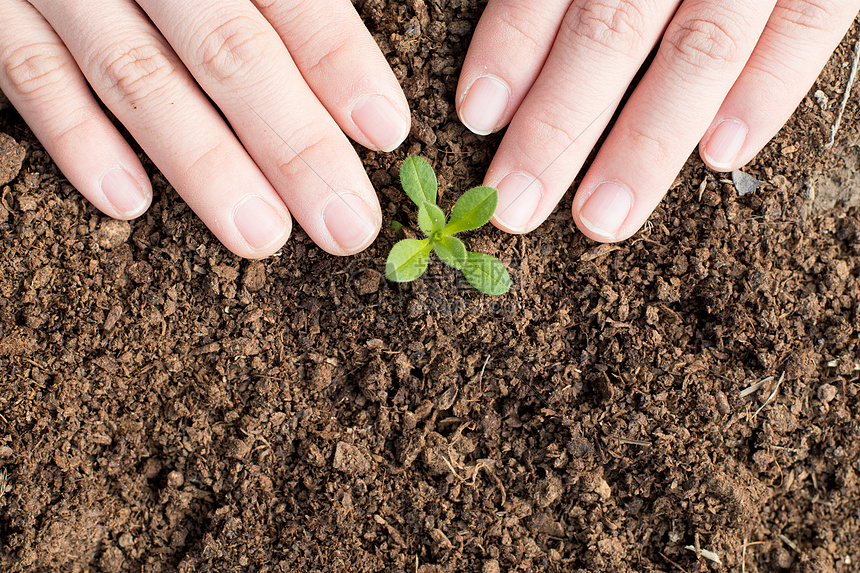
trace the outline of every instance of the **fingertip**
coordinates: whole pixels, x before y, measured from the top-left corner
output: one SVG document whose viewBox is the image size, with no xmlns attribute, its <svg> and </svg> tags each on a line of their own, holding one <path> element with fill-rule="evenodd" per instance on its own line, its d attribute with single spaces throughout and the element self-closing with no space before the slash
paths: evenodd
<svg viewBox="0 0 860 573">
<path fill-rule="evenodd" d="M 498 205 L 492 221 L 497 228 L 511 234 L 527 234 L 543 221 L 535 221 L 544 193 L 543 183 L 538 178 L 526 173 L 518 172 L 512 172 L 507 175 L 495 186 L 498 192 Z"/>
<path fill-rule="evenodd" d="M 593 191 L 582 199 L 575 200 L 572 210 L 574 219 L 581 231 L 590 238 L 597 241 L 607 243 L 617 242 L 629 236 L 624 234 L 635 202 L 635 195 L 627 185 L 617 181 L 605 181 L 597 186 Z"/>
<path fill-rule="evenodd" d="M 113 212 L 107 213 L 112 217 L 123 220 L 129 220 L 137 218 L 147 211 L 152 201 L 152 190 L 151 183 L 146 176 L 135 176 L 130 172 L 135 170 L 127 169 L 121 166 L 115 166 L 108 170 L 102 177 L 100 181 L 100 188 L 109 206 Z"/>
<path fill-rule="evenodd" d="M 385 152 L 390 152 L 398 148 L 405 140 L 409 133 L 411 126 L 411 118 L 407 106 L 405 115 L 400 108 L 404 106 L 395 105 L 388 97 L 381 94 L 371 94 L 360 97 L 356 102 L 350 115 L 357 128 L 366 138 L 369 148 Z"/>
<path fill-rule="evenodd" d="M 709 129 L 699 146 L 700 155 L 703 161 L 711 168 L 719 172 L 728 172 L 739 167 L 739 158 L 749 135 L 749 128 L 746 123 L 739 119 L 733 118 L 726 118 L 715 121 L 714 125 Z"/>
<path fill-rule="evenodd" d="M 459 98 L 458 114 L 462 123 L 471 131 L 477 135 L 485 136 L 495 132 L 502 128 L 513 98 L 511 87 L 502 78 L 488 74 L 477 77 Z"/>
<path fill-rule="evenodd" d="M 381 213 L 377 204 L 376 209 L 359 196 L 349 193 L 339 193 L 333 195 L 323 207 L 322 215 L 325 226 L 334 242 L 335 249 L 326 249 L 329 253 L 340 256 L 346 256 L 358 253 L 366 249 L 377 237 L 381 227 Z"/>
<path fill-rule="evenodd" d="M 242 240 L 231 241 L 230 250 L 243 258 L 260 259 L 270 256 L 278 251 L 286 242 L 291 234 L 292 224 L 289 215 L 266 200 L 258 196 L 250 196 L 236 206 L 233 212 L 233 222 Z"/>
</svg>

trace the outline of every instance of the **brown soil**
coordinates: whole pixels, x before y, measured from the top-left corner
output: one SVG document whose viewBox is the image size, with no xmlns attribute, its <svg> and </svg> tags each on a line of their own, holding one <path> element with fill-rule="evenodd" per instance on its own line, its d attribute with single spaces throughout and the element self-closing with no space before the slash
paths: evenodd
<svg viewBox="0 0 860 573">
<path fill-rule="evenodd" d="M 0 188 L 0 565 L 3 571 L 478 571 L 741 571 L 850 572 L 860 564 L 860 346 L 860 213 L 857 201 L 858 97 L 850 99 L 835 148 L 824 151 L 853 60 L 853 42 L 845 41 L 789 124 L 746 171 L 766 184 L 754 194 L 739 197 L 733 186 L 692 158 L 646 229 L 620 246 L 597 246 L 575 231 L 567 200 L 540 230 L 520 238 L 485 229 L 470 236 L 471 245 L 503 259 L 513 274 L 513 291 L 500 299 L 478 295 L 438 262 L 415 284 L 398 287 L 381 279 L 384 257 L 397 237 L 387 230 L 362 257 L 338 259 L 319 251 L 300 230 L 279 256 L 260 262 L 239 261 L 216 242 L 155 170 L 156 196 L 150 213 L 129 226 L 101 216 L 68 185 L 13 110 L 0 112 L 2 165 L 15 178 Z M 440 172 L 444 203 L 479 180 L 499 139 L 474 138 L 458 123 L 452 102 L 460 64 L 479 13 L 478 0 L 366 0 L 356 2 L 404 85 L 416 116 L 412 137 L 397 154 L 362 153 L 388 219 L 409 223 L 415 216 L 396 183 L 397 168 L 407 154 L 425 155 Z M 684 546 L 715 552 L 722 567 Z M 830 100 L 826 111 L 812 95 L 818 89 Z"/>
</svg>

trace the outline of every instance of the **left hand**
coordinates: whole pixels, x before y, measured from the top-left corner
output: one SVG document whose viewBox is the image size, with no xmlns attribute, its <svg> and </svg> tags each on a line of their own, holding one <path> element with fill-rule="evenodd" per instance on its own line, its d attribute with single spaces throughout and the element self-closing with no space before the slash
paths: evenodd
<svg viewBox="0 0 860 573">
<path fill-rule="evenodd" d="M 484 184 L 499 188 L 500 200 L 493 224 L 511 233 L 532 231 L 549 216 L 576 176 L 641 66 L 658 43 L 656 55 L 626 104 L 578 189 L 572 208 L 575 223 L 590 238 L 607 243 L 627 239 L 641 227 L 659 203 L 698 142 L 701 157 L 713 170 L 728 171 L 744 166 L 777 133 L 809 89 L 860 9 L 860 0 L 545 0 L 490 0 L 470 46 L 458 89 L 458 110 L 463 123 L 477 134 L 489 134 L 511 123 L 486 176 Z"/>
</svg>

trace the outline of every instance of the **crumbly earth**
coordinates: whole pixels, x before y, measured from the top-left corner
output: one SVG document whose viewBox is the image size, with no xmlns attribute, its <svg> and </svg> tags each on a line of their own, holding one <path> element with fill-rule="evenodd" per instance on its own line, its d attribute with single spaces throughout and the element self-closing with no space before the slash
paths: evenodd
<svg viewBox="0 0 860 573">
<path fill-rule="evenodd" d="M 438 262 L 416 283 L 399 287 L 382 279 L 383 259 L 398 236 L 387 229 L 363 256 L 337 259 L 322 252 L 299 230 L 279 255 L 261 262 L 240 261 L 219 245 L 148 162 L 157 193 L 151 211 L 130 225 L 104 218 L 70 187 L 13 110 L 0 112 L 0 131 L 8 135 L 1 168 L 17 172 L 0 191 L 0 563 L 2 571 L 248 571 L 267 572 L 736 571 L 851 572 L 860 564 L 860 212 L 858 208 L 858 97 L 850 98 L 835 147 L 825 150 L 854 58 L 855 26 L 789 124 L 746 170 L 765 185 L 746 197 L 693 156 L 645 230 L 620 245 L 599 247 L 575 231 L 567 199 L 540 230 L 519 238 L 486 228 L 466 238 L 473 248 L 501 257 L 513 274 L 513 292 L 497 299 L 479 295 Z M 421 154 L 438 168 L 445 204 L 482 177 L 499 138 L 475 138 L 456 119 L 453 100 L 459 66 L 483 4 L 475 0 L 359 0 L 356 4 L 400 77 L 415 113 L 414 131 L 404 148 L 390 155 L 361 152 L 388 220 L 410 224 L 416 215 L 396 182 L 397 167 L 408 154 Z"/>
</svg>

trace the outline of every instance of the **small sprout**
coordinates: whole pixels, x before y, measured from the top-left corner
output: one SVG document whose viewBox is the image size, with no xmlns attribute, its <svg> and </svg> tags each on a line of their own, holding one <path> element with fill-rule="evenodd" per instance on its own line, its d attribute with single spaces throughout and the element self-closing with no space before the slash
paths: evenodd
<svg viewBox="0 0 860 573">
<path fill-rule="evenodd" d="M 390 225 L 391 230 L 396 234 L 397 233 L 402 229 L 404 225 L 401 223 L 397 221 L 392 221 Z"/>
<path fill-rule="evenodd" d="M 386 265 L 386 278 L 395 282 L 410 282 L 422 276 L 428 267 L 430 251 L 434 251 L 443 262 L 463 272 L 468 282 L 480 292 L 491 295 L 506 294 L 510 289 L 510 276 L 503 264 L 494 257 L 479 253 L 469 252 L 463 242 L 454 235 L 461 232 L 478 229 L 490 221 L 498 205 L 498 190 L 488 187 L 477 187 L 469 190 L 461 196 L 454 206 L 450 220 L 446 220 L 444 212 L 436 205 L 438 185 L 435 173 L 427 161 L 419 157 L 410 157 L 402 164 L 400 175 L 403 189 L 418 208 L 418 226 L 427 238 L 422 240 L 406 239 L 395 244 L 388 257 Z"/>
</svg>

